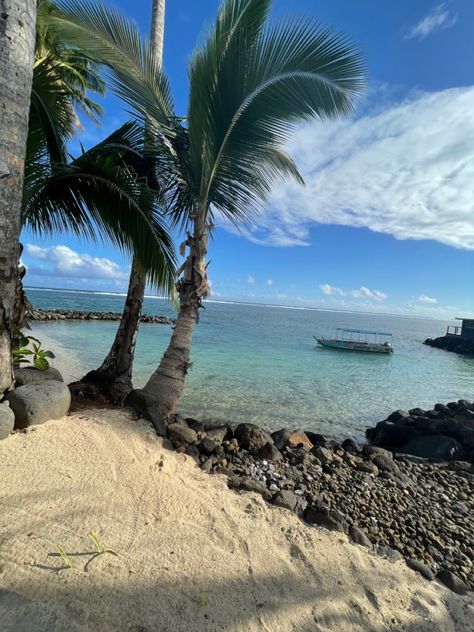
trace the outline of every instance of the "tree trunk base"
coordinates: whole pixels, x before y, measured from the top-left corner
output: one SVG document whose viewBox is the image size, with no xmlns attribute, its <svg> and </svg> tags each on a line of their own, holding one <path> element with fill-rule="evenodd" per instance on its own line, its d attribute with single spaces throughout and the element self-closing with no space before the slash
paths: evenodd
<svg viewBox="0 0 474 632">
<path fill-rule="evenodd" d="M 124 401 L 133 388 L 131 381 L 118 378 L 116 375 L 104 371 L 94 370 L 88 373 L 77 382 L 73 384 L 76 391 L 80 391 L 81 385 L 87 397 L 89 393 L 98 393 L 112 403 L 116 405 L 122 405 Z"/>
<path fill-rule="evenodd" d="M 132 408 L 139 414 L 149 421 L 151 421 L 158 435 L 164 437 L 166 434 L 167 421 L 161 413 L 157 399 L 144 390 L 138 389 L 131 391 L 125 399 L 123 404 Z"/>
</svg>

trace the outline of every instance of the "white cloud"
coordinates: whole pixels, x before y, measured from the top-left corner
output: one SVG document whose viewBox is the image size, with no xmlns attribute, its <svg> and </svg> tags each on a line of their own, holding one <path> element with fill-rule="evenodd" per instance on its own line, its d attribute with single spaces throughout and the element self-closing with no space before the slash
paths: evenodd
<svg viewBox="0 0 474 632">
<path fill-rule="evenodd" d="M 457 15 L 451 14 L 445 3 L 442 3 L 435 6 L 428 14 L 409 30 L 406 36 L 406 39 L 417 38 L 421 40 L 433 33 L 453 26 L 457 20 Z"/>
<path fill-rule="evenodd" d="M 125 280 L 129 277 L 123 272 L 118 264 L 106 258 L 95 257 L 88 254 L 80 254 L 64 245 L 60 245 L 48 248 L 43 248 L 29 243 L 26 247 L 26 252 L 29 257 L 46 262 L 46 266 L 42 265 L 35 267 L 31 266 L 29 272 L 33 275 L 38 275 L 60 277 L 75 277 L 81 279 L 100 279 Z"/>
<path fill-rule="evenodd" d="M 474 86 L 419 95 L 403 102 L 355 120 L 315 122 L 300 128 L 288 149 L 304 176 L 306 187 L 300 187 L 288 180 L 276 188 L 255 232 L 244 231 L 244 236 L 258 243 L 281 246 L 308 245 L 309 228 L 316 223 L 367 227 L 374 231 L 391 234 L 399 239 L 431 239 L 459 248 L 474 249 L 474 123 Z"/>
<path fill-rule="evenodd" d="M 424 303 L 428 303 L 432 304 L 437 303 L 437 298 L 431 297 L 427 295 L 421 294 L 423 295 L 418 296 L 418 301 Z"/>
<path fill-rule="evenodd" d="M 360 298 L 367 298 L 379 301 L 388 298 L 387 294 L 378 290 L 371 290 L 363 285 L 358 289 L 350 290 L 346 290 L 327 284 L 323 284 L 318 286 L 325 295 L 332 296 L 338 296 Z"/>
<path fill-rule="evenodd" d="M 255 283 L 255 279 L 252 275 L 248 275 L 247 279 L 247 283 L 251 285 L 253 285 Z"/>
<path fill-rule="evenodd" d="M 268 279 L 267 281 L 267 285 L 271 286 L 273 285 L 273 281 L 272 279 Z"/>
</svg>

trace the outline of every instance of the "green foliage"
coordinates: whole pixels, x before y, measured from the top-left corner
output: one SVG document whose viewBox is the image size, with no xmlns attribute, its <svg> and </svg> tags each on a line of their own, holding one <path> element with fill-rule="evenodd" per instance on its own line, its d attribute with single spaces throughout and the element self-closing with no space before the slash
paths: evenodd
<svg viewBox="0 0 474 632">
<path fill-rule="evenodd" d="M 201 592 L 198 597 L 199 605 L 202 607 L 204 607 L 208 605 L 209 599 L 208 593 L 204 592 Z"/>
<path fill-rule="evenodd" d="M 89 538 L 91 539 L 95 546 L 98 554 L 102 554 L 107 553 L 118 557 L 118 553 L 114 550 L 110 548 L 104 548 L 100 541 L 98 535 L 94 532 L 92 531 L 88 533 Z"/>
<path fill-rule="evenodd" d="M 72 562 L 62 546 L 58 545 L 56 545 L 56 547 L 64 563 L 64 564 L 67 568 L 71 568 L 73 566 Z"/>
<path fill-rule="evenodd" d="M 32 336 L 26 336 L 21 332 L 19 332 L 14 336 L 18 346 L 12 349 L 12 354 L 13 364 L 18 366 L 22 363 L 30 363 L 30 355 L 35 368 L 41 371 L 46 370 L 49 368 L 48 358 L 51 359 L 55 357 L 52 352 L 41 348 L 41 342 L 36 338 Z M 32 349 L 28 348 L 31 344 Z"/>
<path fill-rule="evenodd" d="M 136 117 L 146 115 L 160 133 L 156 135 L 162 151 L 169 154 L 168 206 L 176 223 L 187 224 L 197 214 L 212 226 L 216 210 L 237 225 L 254 221 L 267 199 L 274 184 L 284 178 L 291 177 L 302 185 L 302 179 L 295 164 L 283 149 L 297 125 L 312 119 L 334 118 L 350 114 L 364 85 L 364 66 L 360 52 L 341 35 L 308 20 L 288 19 L 269 24 L 271 0 L 225 0 L 221 5 L 214 26 L 192 57 L 189 69 L 190 93 L 185 127 L 174 113 L 168 83 L 147 41 L 141 41 L 138 27 L 114 10 L 90 1 L 64 0 L 60 4 L 63 14 L 54 20 L 54 25 L 74 43 L 83 42 L 87 32 L 89 54 L 108 66 L 116 93 L 126 102 Z"/>
</svg>

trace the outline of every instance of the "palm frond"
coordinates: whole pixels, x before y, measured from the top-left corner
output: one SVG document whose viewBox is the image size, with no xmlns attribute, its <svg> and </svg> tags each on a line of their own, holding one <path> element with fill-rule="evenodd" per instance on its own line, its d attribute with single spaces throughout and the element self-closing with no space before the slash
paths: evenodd
<svg viewBox="0 0 474 632">
<path fill-rule="evenodd" d="M 89 0 L 62 0 L 58 3 L 61 13 L 50 17 L 49 27 L 62 35 L 67 41 L 83 50 L 98 63 L 105 65 L 109 70 L 111 82 L 115 91 L 131 109 L 132 114 L 140 118 L 149 117 L 164 129 L 174 117 L 174 109 L 169 82 L 161 69 L 161 65 L 147 40 L 143 39 L 136 24 L 126 18 L 117 10 Z"/>
<path fill-rule="evenodd" d="M 155 165 L 151 156 L 143 155 L 143 130 L 137 123 L 128 123 L 103 141 L 68 164 L 54 164 L 51 174 L 47 173 L 47 167 L 39 164 L 26 183 L 24 201 L 24 223 L 33 231 L 42 235 L 67 231 L 94 241 L 97 235 L 129 254 L 135 253 L 151 284 L 162 289 L 167 293 L 172 292 L 176 262 L 172 241 L 158 203 L 162 197 L 161 193 L 149 185 L 149 171 L 154 172 Z"/>
<path fill-rule="evenodd" d="M 268 4 L 262 0 L 226 0 L 218 16 L 215 28 L 202 48 L 195 53 L 190 69 L 191 90 L 188 113 L 190 152 L 194 174 L 200 185 L 199 202 L 205 209 L 214 205 L 232 221 L 251 221 L 267 198 L 274 183 L 283 177 L 299 177 L 295 166 L 282 158 L 281 150 L 299 123 L 312 118 L 331 118 L 350 114 L 363 85 L 364 68 L 361 56 L 352 44 L 330 30 L 304 20 L 280 21 L 270 28 L 266 26 Z M 217 35 L 223 31 L 222 16 L 232 16 L 232 28 L 226 28 L 231 40 Z M 245 18 L 249 9 L 260 10 L 262 19 L 246 23 Z"/>
</svg>

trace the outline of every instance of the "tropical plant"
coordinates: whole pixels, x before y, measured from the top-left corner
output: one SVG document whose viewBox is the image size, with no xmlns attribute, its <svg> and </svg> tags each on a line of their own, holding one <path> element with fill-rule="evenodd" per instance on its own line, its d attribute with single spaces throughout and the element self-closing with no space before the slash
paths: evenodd
<svg viewBox="0 0 474 632">
<path fill-rule="evenodd" d="M 283 178 L 291 177 L 302 185 L 302 178 L 294 162 L 283 149 L 298 123 L 316 118 L 323 119 L 350 114 L 363 85 L 364 70 L 361 55 L 345 38 L 306 20 L 285 20 L 270 24 L 268 20 L 272 0 L 226 0 L 220 7 L 214 27 L 192 57 L 189 68 L 190 93 L 185 127 L 176 118 L 168 82 L 148 43 L 142 41 L 136 27 L 115 11 L 88 1 L 62 0 L 63 16 L 56 21 L 72 43 L 88 34 L 90 55 L 109 66 L 114 89 L 138 117 L 148 116 L 159 133 L 157 137 L 169 159 L 169 187 L 165 187 L 169 211 L 175 223 L 183 227 L 187 236 L 180 252 L 185 256 L 177 286 L 180 304 L 176 325 L 169 345 L 157 369 L 143 390 L 135 392 L 131 401 L 153 421 L 159 433 L 180 400 L 190 362 L 190 352 L 193 334 L 202 302 L 209 294 L 206 257 L 208 236 L 219 213 L 238 226 L 256 220 L 274 184 Z"/>
<path fill-rule="evenodd" d="M 90 150 L 71 160 L 66 151 L 67 143 L 79 127 L 78 109 L 94 120 L 101 114 L 101 108 L 87 95 L 91 92 L 102 94 L 105 85 L 99 75 L 99 68 L 83 50 L 80 42 L 72 44 L 63 39 L 50 20 L 60 15 L 60 9 L 49 0 L 40 0 L 38 7 L 36 59 L 34 68 L 32 98 L 26 160 L 22 223 L 38 235 L 68 231 L 90 240 L 98 237 L 112 243 L 128 253 L 135 253 L 134 269 L 143 281 L 143 294 L 146 280 L 170 294 L 174 286 L 175 259 L 171 238 L 164 223 L 160 207 L 161 196 L 154 173 L 160 161 L 146 148 L 143 124 L 128 123 Z M 102 386 L 118 383 L 121 388 L 118 399 L 122 399 L 131 390 L 131 374 L 135 336 L 130 336 L 128 345 L 122 344 L 121 353 L 114 366 L 101 367 Z M 25 300 L 20 277 L 18 278 L 16 307 L 14 319 L 17 327 L 24 326 Z"/>
<path fill-rule="evenodd" d="M 127 293 L 121 318 L 113 343 L 106 357 L 98 369 L 90 372 L 81 379 L 85 382 L 91 382 L 100 386 L 101 390 L 114 402 L 121 403 L 132 389 L 132 367 L 138 328 L 144 299 L 147 277 L 140 264 L 140 260 L 136 253 L 133 256 Z M 158 62 L 162 63 L 163 50 L 164 28 L 165 0 L 152 0 L 152 10 L 150 34 L 150 47 Z M 150 136 L 152 130 L 151 121 L 145 120 L 146 132 L 150 137 L 147 145 L 153 146 L 153 136 Z"/>
<path fill-rule="evenodd" d="M 32 336 L 26 336 L 20 331 L 15 333 L 15 338 L 18 344 L 18 346 L 12 350 L 13 362 L 14 366 L 30 362 L 29 356 L 33 356 L 31 359 L 35 368 L 41 371 L 47 370 L 49 367 L 49 360 L 55 357 L 54 353 L 48 350 L 42 349 L 40 340 Z M 30 349 L 30 344 L 33 349 Z"/>
<path fill-rule="evenodd" d="M 0 16 L 0 92 L 2 100 L 0 111 L 0 400 L 5 391 L 13 385 L 13 368 L 11 351 L 14 327 L 13 314 L 18 258 L 18 244 L 21 225 L 21 211 L 24 164 L 28 131 L 28 119 L 32 80 L 35 44 L 36 0 L 10 0 L 2 5 Z"/>
</svg>

